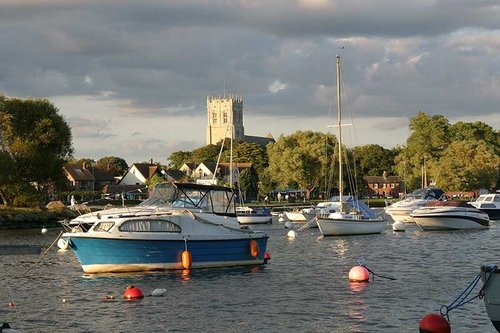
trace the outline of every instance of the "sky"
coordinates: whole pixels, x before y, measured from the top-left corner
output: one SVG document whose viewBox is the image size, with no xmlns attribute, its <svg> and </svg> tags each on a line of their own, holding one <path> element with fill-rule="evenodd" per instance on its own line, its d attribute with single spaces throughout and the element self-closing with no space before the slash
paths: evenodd
<svg viewBox="0 0 500 333">
<path fill-rule="evenodd" d="M 289 135 L 298 130 L 331 131 L 328 126 L 336 122 L 335 59 L 337 54 L 341 57 L 347 115 L 354 131 L 348 145 L 378 144 L 386 148 L 404 145 L 409 133 L 409 119 L 421 111 L 431 115 L 443 115 L 452 123 L 481 121 L 498 130 L 500 123 L 500 0 L 430 0 L 412 1 L 390 0 L 198 0 L 0 0 L 0 93 L 13 97 L 47 98 L 57 107 L 72 129 L 75 158 L 122 157 L 130 164 L 152 160 L 164 164 L 173 151 L 189 151 L 206 145 L 206 96 L 243 96 L 245 134 L 254 136 Z"/>
</svg>

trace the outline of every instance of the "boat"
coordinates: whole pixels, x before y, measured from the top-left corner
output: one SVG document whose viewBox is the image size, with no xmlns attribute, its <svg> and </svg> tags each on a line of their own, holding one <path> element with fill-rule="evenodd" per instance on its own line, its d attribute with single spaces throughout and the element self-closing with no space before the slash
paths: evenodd
<svg viewBox="0 0 500 333">
<path fill-rule="evenodd" d="M 341 118 L 340 69 L 340 57 L 337 55 L 336 62 L 337 78 L 338 118 L 338 122 L 337 126 L 338 130 L 339 176 L 339 195 L 336 200 L 332 200 L 327 214 L 316 214 L 316 222 L 320 231 L 323 236 L 356 235 L 381 233 L 387 226 L 385 221 L 382 217 L 378 217 L 375 213 L 360 201 L 353 197 L 344 198 L 343 194 L 342 153 L 342 123 Z"/>
<path fill-rule="evenodd" d="M 240 224 L 261 224 L 272 223 L 271 209 L 266 207 L 256 207 L 244 206 L 236 207 L 236 211 L 237 219 Z"/>
<path fill-rule="evenodd" d="M 128 211 L 119 210 L 102 214 L 94 214 L 98 220 L 86 231 L 66 232 L 61 237 L 73 251 L 85 273 L 109 273 L 179 269 L 223 267 L 263 264 L 268 237 L 264 232 L 252 230 L 245 226 L 241 227 L 236 218 L 235 193 L 231 188 L 222 186 L 172 182 L 159 184 L 150 199 L 165 203 L 153 209 L 142 210 L 139 206 Z"/>
<path fill-rule="evenodd" d="M 481 194 L 476 200 L 468 203 L 476 208 L 488 214 L 490 220 L 500 219 L 500 193 L 490 193 L 488 194 Z"/>
<path fill-rule="evenodd" d="M 441 189 L 435 188 L 421 188 L 409 194 L 402 200 L 394 203 L 384 208 L 385 213 L 391 217 L 395 222 L 404 222 L 408 223 L 415 222 L 410 215 L 412 211 L 423 206 L 429 202 L 433 202 L 440 199 L 444 193 Z"/>
<path fill-rule="evenodd" d="M 422 207 L 415 210 L 410 214 L 420 229 L 424 231 L 439 230 L 452 230 L 475 229 L 484 229 L 489 227 L 489 219 L 487 214 L 462 201 L 438 201 L 433 203 L 429 203 Z"/>
<path fill-rule="evenodd" d="M 485 304 L 485 306 L 488 316 L 490 319 L 497 332 L 500 332 L 500 270 L 494 265 L 483 265 L 480 269 L 480 274 L 483 285 L 482 290 L 480 294 Z"/>
<path fill-rule="evenodd" d="M 297 222 L 301 223 L 309 221 L 315 217 L 315 208 L 313 207 L 307 207 L 303 208 L 297 208 L 293 210 L 289 211 L 285 211 L 284 213 L 287 219 L 292 222 Z"/>
</svg>

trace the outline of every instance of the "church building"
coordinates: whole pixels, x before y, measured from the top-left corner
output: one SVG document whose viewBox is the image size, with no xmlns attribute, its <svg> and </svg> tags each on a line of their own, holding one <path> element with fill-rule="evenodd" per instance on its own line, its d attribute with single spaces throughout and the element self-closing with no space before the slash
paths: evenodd
<svg viewBox="0 0 500 333">
<path fill-rule="evenodd" d="M 208 118 L 206 144 L 216 144 L 225 138 L 231 138 L 236 141 L 243 141 L 260 144 L 265 147 L 270 142 L 276 142 L 270 133 L 265 137 L 249 136 L 245 134 L 243 123 L 243 98 L 230 96 L 228 97 L 213 97 L 207 96 L 207 112 Z"/>
</svg>

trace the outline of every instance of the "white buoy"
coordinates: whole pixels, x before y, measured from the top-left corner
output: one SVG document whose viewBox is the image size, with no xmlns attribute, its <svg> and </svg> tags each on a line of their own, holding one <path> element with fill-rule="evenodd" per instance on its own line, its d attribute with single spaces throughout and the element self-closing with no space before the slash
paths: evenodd
<svg viewBox="0 0 500 333">
<path fill-rule="evenodd" d="M 288 230 L 287 237 L 287 238 L 291 239 L 295 239 L 296 237 L 296 232 L 294 230 L 290 230 L 289 232 Z"/>
<path fill-rule="evenodd" d="M 59 248 L 59 249 L 63 250 L 67 250 L 69 246 L 68 242 L 61 238 L 60 238 L 57 243 L 57 244 Z"/>
<path fill-rule="evenodd" d="M 403 222 L 399 221 L 397 221 L 393 223 L 392 226 L 393 231 L 397 231 L 397 232 L 401 231 L 405 231 L 407 229 L 407 225 Z"/>
<path fill-rule="evenodd" d="M 283 218 L 284 216 L 284 214 L 283 213 L 279 213 L 278 216 L 279 218 Z"/>
<path fill-rule="evenodd" d="M 293 226 L 292 222 L 288 221 L 285 223 L 285 228 L 290 229 L 294 228 L 293 227 Z"/>
<path fill-rule="evenodd" d="M 48 229 L 44 227 L 41 229 L 41 233 L 44 234 L 46 234 L 48 231 Z"/>
<path fill-rule="evenodd" d="M 279 217 L 278 221 L 281 223 L 284 222 L 284 218 L 283 217 Z"/>
<path fill-rule="evenodd" d="M 156 296 L 154 297 L 163 296 L 166 294 L 166 289 L 154 289 L 152 293 L 151 292 L 151 296 Z"/>
</svg>

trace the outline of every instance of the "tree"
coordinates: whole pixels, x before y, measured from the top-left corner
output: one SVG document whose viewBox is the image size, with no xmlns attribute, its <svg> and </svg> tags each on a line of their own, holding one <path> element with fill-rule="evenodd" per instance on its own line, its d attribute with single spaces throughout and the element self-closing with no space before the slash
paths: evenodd
<svg viewBox="0 0 500 333">
<path fill-rule="evenodd" d="M 353 154 L 355 158 L 359 173 L 361 177 L 366 176 L 371 176 L 382 175 L 385 170 L 388 173 L 394 173 L 394 155 L 393 151 L 386 149 L 379 145 L 375 144 L 369 144 L 363 146 L 353 147 Z"/>
<path fill-rule="evenodd" d="M 495 130 L 490 126 L 482 122 L 477 121 L 472 123 L 466 123 L 460 121 L 450 126 L 450 134 L 452 137 L 452 141 L 465 141 L 467 140 L 482 141 L 488 146 L 494 149 L 495 154 L 498 156 L 500 155 L 500 132 Z"/>
<path fill-rule="evenodd" d="M 219 155 L 221 146 L 220 147 L 220 144 L 215 145 L 212 144 L 198 148 L 194 150 L 193 151 L 191 155 L 192 162 L 199 164 L 203 162 L 205 162 L 216 163 Z"/>
<path fill-rule="evenodd" d="M 73 151 L 71 129 L 62 116 L 58 113 L 58 109 L 47 100 L 41 99 L 33 99 L 3 98 L 0 104 L 0 150 L 3 155 L 3 159 L 8 159 L 13 169 L 11 176 L 12 183 L 19 184 L 32 184 L 40 191 L 49 185 L 65 183 L 65 178 L 62 167 Z M 9 189 L 4 183 L 0 185 L 0 194 L 7 205 L 12 204 L 9 194 Z"/>
<path fill-rule="evenodd" d="M 410 119 L 410 136 L 407 138 L 406 143 L 401 152 L 395 159 L 396 165 L 396 171 L 399 177 L 407 180 L 408 187 L 413 188 L 421 188 L 422 169 L 425 163 L 427 170 L 430 170 L 433 163 L 437 162 L 448 145 L 451 141 L 449 121 L 446 118 L 440 115 L 431 116 L 423 112 L 419 112 L 416 116 Z M 435 178 L 435 174 L 429 174 L 429 179 Z"/>
<path fill-rule="evenodd" d="M 100 169 L 105 170 L 111 173 L 115 176 L 123 176 L 128 169 L 128 165 L 126 161 L 122 158 L 117 157 L 113 156 L 109 156 L 107 157 L 103 157 L 96 161 L 96 167 Z"/>
<path fill-rule="evenodd" d="M 191 159 L 192 153 L 187 151 L 177 151 L 175 152 L 174 152 L 167 158 L 168 162 L 168 168 L 171 169 L 175 169 L 177 170 L 181 168 L 184 163 L 192 162 L 191 161 Z"/>
<path fill-rule="evenodd" d="M 252 168 L 248 169 L 246 169 L 242 170 L 240 174 L 239 174 L 238 185 L 241 191 L 245 194 L 245 199 L 247 195 L 256 195 L 258 190 L 257 184 L 258 182 L 258 177 L 254 169 Z"/>
<path fill-rule="evenodd" d="M 268 145 L 269 165 L 269 170 L 283 188 L 295 182 L 301 188 L 306 190 L 306 198 L 310 199 L 310 192 L 316 188 L 322 178 L 327 172 L 330 166 L 328 157 L 333 156 L 334 136 L 318 132 L 306 131 L 298 131 L 289 136 L 280 136 L 276 143 Z"/>
<path fill-rule="evenodd" d="M 443 155 L 435 167 L 434 173 L 438 175 L 436 180 L 437 185 L 446 191 L 474 191 L 481 188 L 491 189 L 495 187 L 498 181 L 500 166 L 500 157 L 496 155 L 493 148 L 488 146 L 484 141 L 467 140 L 454 142 L 449 145 L 443 153 Z"/>
<path fill-rule="evenodd" d="M 233 144 L 233 163 L 247 162 L 251 163 L 256 172 L 259 173 L 263 171 L 268 165 L 268 158 L 266 150 L 261 146 L 259 144 L 246 142 L 244 141 L 240 141 Z M 230 163 L 230 147 L 226 146 L 223 155 L 222 153 L 221 161 Z"/>
</svg>

